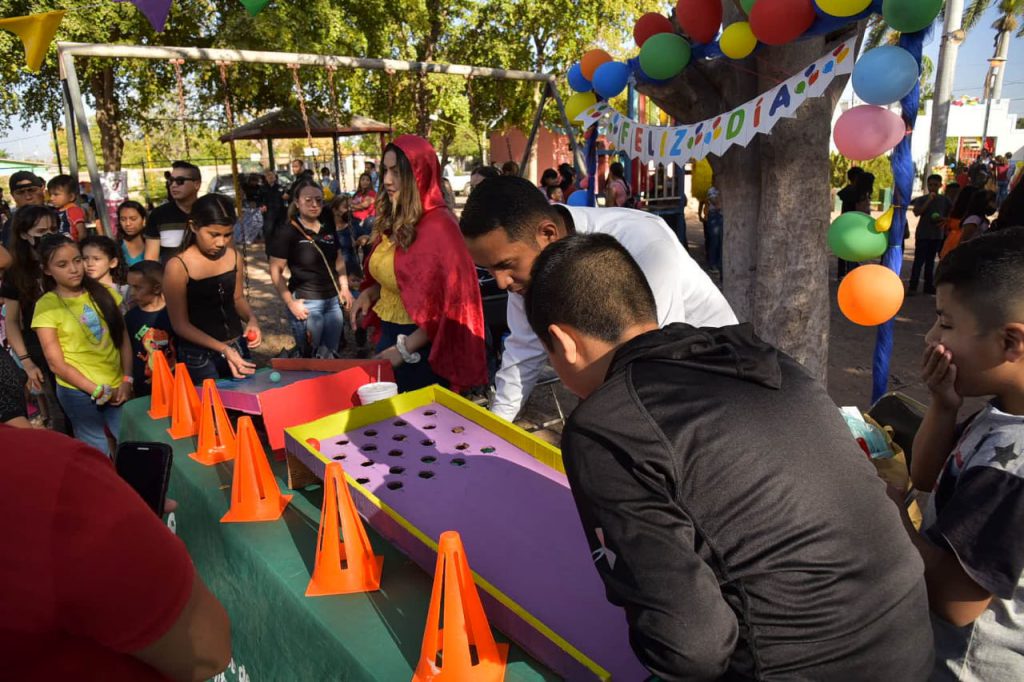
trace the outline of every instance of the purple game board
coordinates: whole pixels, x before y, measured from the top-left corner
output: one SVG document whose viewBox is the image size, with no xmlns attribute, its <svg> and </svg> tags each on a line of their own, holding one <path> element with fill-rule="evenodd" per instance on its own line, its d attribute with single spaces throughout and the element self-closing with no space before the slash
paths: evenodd
<svg viewBox="0 0 1024 682">
<path fill-rule="evenodd" d="M 594 566 L 565 477 L 477 424 L 434 402 L 401 415 L 320 442 L 320 451 L 325 457 L 341 461 L 346 471 L 369 491 L 435 541 L 443 531 L 454 529 L 460 531 L 472 569 L 527 611 L 610 672 L 615 680 L 641 680 L 649 676 L 630 649 L 623 610 L 609 604 Z M 324 464 L 304 458 L 322 478 Z M 572 677 L 579 677 L 579 671 L 564 670 Z"/>
</svg>

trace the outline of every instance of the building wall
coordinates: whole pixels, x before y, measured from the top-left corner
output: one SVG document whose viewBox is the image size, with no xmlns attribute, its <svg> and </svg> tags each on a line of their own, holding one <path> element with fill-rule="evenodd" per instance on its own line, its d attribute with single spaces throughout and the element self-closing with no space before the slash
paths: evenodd
<svg viewBox="0 0 1024 682">
<path fill-rule="evenodd" d="M 529 166 L 523 175 L 536 184 L 543 171 L 548 168 L 555 168 L 562 163 L 572 163 L 572 156 L 567 136 L 543 127 L 538 132 L 535 148 Z M 495 131 L 490 133 L 489 137 L 491 162 L 498 167 L 510 159 L 517 163 L 521 162 L 526 145 L 527 134 L 517 128 L 511 128 L 504 131 Z"/>
</svg>

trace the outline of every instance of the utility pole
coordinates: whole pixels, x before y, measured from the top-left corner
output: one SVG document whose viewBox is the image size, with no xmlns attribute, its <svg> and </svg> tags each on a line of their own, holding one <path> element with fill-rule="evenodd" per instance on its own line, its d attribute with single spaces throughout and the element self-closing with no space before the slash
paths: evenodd
<svg viewBox="0 0 1024 682">
<path fill-rule="evenodd" d="M 962 23 L 964 0 L 947 0 L 943 33 L 939 51 L 932 111 L 928 169 L 945 166 L 946 143 L 949 112 L 958 51 L 960 45 L 965 39 Z"/>
</svg>

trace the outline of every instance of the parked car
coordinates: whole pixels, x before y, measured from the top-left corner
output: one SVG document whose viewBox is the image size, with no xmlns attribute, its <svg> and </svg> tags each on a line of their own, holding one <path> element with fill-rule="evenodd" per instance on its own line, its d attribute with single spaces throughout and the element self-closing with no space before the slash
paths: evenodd
<svg viewBox="0 0 1024 682">
<path fill-rule="evenodd" d="M 207 189 L 208 193 L 219 193 L 234 198 L 235 196 L 235 186 L 232 174 L 216 175 L 210 182 Z"/>
<path fill-rule="evenodd" d="M 465 195 L 469 193 L 470 187 L 470 175 L 454 175 L 452 176 L 447 176 L 447 178 L 451 184 L 453 192 L 457 195 Z"/>
</svg>

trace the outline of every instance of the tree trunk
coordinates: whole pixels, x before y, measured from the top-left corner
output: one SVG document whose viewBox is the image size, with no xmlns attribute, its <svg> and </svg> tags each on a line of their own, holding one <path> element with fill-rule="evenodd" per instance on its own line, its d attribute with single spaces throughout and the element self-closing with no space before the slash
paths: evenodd
<svg viewBox="0 0 1024 682">
<path fill-rule="evenodd" d="M 120 105 L 117 96 L 113 65 L 107 65 L 93 74 L 89 80 L 90 90 L 96 105 L 96 120 L 100 135 L 100 142 L 103 159 L 103 171 L 120 171 L 124 145 L 122 133 Z"/>
<path fill-rule="evenodd" d="M 1003 17 L 1002 21 L 1004 22 L 1003 28 L 997 33 L 995 59 L 1000 60 L 992 81 L 994 81 L 991 94 L 991 99 L 999 101 L 1002 97 L 1003 84 L 1006 70 L 1009 45 L 1011 36 L 1011 32 L 1007 29 L 1006 22 L 1011 20 L 1007 17 Z"/>
<path fill-rule="evenodd" d="M 725 294 L 740 320 L 751 322 L 760 336 L 797 359 L 818 379 L 825 381 L 827 368 L 829 320 L 828 254 L 826 236 L 830 222 L 829 147 L 832 111 L 848 78 L 837 78 L 823 97 L 807 99 L 798 110 L 796 118 L 780 120 L 769 135 L 757 135 L 746 148 L 735 146 L 722 157 L 709 157 L 724 204 L 725 228 L 723 253 Z M 694 122 L 720 114 L 751 99 L 804 68 L 826 52 L 826 38 L 816 38 L 781 47 L 764 49 L 754 58 L 735 63 L 725 58 L 689 66 L 680 76 L 665 85 L 641 87 L 662 109 L 681 120 Z"/>
<path fill-rule="evenodd" d="M 959 42 L 953 40 L 951 34 L 961 29 L 964 4 L 963 0 L 947 0 L 945 9 L 944 28 L 938 59 L 938 64 L 935 81 L 930 134 L 928 170 L 946 166 L 946 144 L 950 103 L 959 48 Z"/>
</svg>

